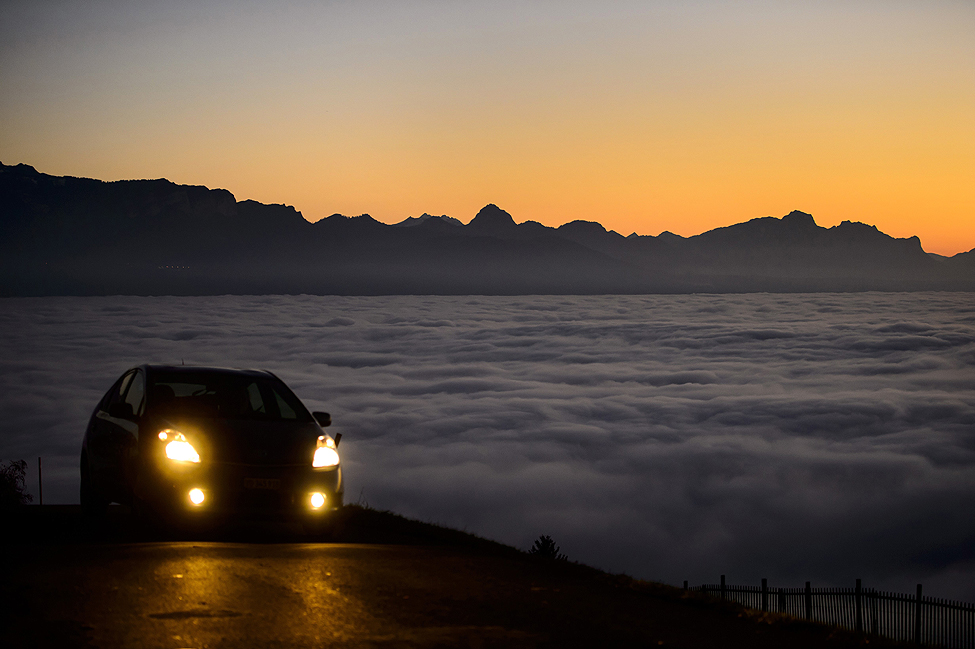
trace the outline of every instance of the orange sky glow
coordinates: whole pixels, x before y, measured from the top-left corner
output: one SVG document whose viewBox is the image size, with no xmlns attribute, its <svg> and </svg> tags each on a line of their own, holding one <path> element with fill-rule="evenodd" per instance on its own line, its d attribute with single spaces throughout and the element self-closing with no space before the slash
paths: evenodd
<svg viewBox="0 0 975 649">
<path fill-rule="evenodd" d="M 230 2 L 166 3 L 166 7 L 109 1 L 86 3 L 5 3 L 0 12 L 0 158 L 5 164 L 28 163 L 44 173 L 114 179 L 166 177 L 175 182 L 227 188 L 239 199 L 294 205 L 312 222 L 333 213 L 368 214 L 387 224 L 426 212 L 470 220 L 481 206 L 495 202 L 520 222 L 532 219 L 553 227 L 575 219 L 593 220 L 621 233 L 690 235 L 749 219 L 803 209 L 825 227 L 847 220 L 866 222 L 895 237 L 919 236 L 926 251 L 949 255 L 975 248 L 975 5 L 968 2 L 499 2 L 293 2 L 275 6 Z"/>
</svg>

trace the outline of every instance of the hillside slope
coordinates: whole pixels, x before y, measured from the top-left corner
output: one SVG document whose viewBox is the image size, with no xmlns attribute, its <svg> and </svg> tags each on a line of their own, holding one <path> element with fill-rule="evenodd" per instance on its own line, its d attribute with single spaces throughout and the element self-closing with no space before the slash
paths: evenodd
<svg viewBox="0 0 975 649">
<path fill-rule="evenodd" d="M 764 614 L 667 586 L 607 574 L 579 564 L 542 559 L 463 533 L 353 506 L 348 508 L 339 540 L 356 539 L 360 542 L 313 543 L 286 533 L 238 532 L 228 537 L 136 538 L 126 528 L 124 511 L 117 507 L 108 523 L 94 536 L 79 529 L 77 507 L 24 507 L 20 513 L 8 518 L 5 552 L 0 557 L 0 644 L 6 647 L 119 646 L 175 646 L 524 647 L 829 647 L 896 646 L 877 638 L 858 638 L 851 632 L 773 614 Z"/>
</svg>

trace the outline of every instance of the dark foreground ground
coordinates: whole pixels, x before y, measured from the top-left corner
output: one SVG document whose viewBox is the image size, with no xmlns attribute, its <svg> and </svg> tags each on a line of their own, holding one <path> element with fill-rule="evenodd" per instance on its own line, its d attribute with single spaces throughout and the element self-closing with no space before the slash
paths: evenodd
<svg viewBox="0 0 975 649">
<path fill-rule="evenodd" d="M 664 586 L 611 575 L 573 563 L 539 559 L 508 547 L 454 531 L 355 506 L 345 508 L 333 537 L 314 541 L 287 527 L 257 527 L 175 536 L 141 531 L 122 508 L 115 508 L 96 530 L 82 524 L 79 511 L 72 507 L 28 507 L 2 521 L 4 544 L 0 551 L 0 647 L 628 647 L 840 647 L 897 645 L 777 615 L 766 615 Z"/>
</svg>

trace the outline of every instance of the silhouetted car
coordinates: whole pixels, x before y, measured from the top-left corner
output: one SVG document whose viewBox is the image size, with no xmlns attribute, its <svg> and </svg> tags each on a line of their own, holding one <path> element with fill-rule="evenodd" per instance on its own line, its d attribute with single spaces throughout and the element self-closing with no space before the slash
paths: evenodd
<svg viewBox="0 0 975 649">
<path fill-rule="evenodd" d="M 105 394 L 92 414 L 83 440 L 81 456 L 81 502 L 86 515 L 100 515 L 111 501 L 129 505 L 139 513 L 165 523 L 232 518 L 290 517 L 299 519 L 313 530 L 324 528 L 330 512 L 342 506 L 344 488 L 337 446 L 342 435 L 333 438 L 322 430 L 331 424 L 329 413 L 311 413 L 278 377 L 265 371 L 178 366 L 143 365 L 126 371 Z"/>
</svg>

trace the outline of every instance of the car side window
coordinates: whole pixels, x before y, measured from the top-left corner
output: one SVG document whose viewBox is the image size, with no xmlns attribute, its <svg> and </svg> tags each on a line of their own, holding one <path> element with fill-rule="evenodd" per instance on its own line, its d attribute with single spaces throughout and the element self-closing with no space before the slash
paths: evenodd
<svg viewBox="0 0 975 649">
<path fill-rule="evenodd" d="M 281 419 L 292 420 L 297 419 L 297 414 L 293 408 L 288 404 L 285 401 L 279 393 L 272 388 L 276 400 Z"/>
<path fill-rule="evenodd" d="M 132 376 L 129 382 L 128 390 L 125 394 L 124 401 L 132 407 L 133 414 L 137 416 L 141 416 L 143 412 L 145 403 L 145 381 L 142 372 L 137 370 Z"/>
<path fill-rule="evenodd" d="M 259 386 L 255 383 L 251 383 L 247 387 L 246 391 L 251 413 L 267 415 L 267 411 Z"/>
<path fill-rule="evenodd" d="M 108 411 L 112 405 L 122 402 L 124 397 L 125 391 L 136 372 L 129 372 L 113 387 L 103 405 L 105 411 Z"/>
</svg>

